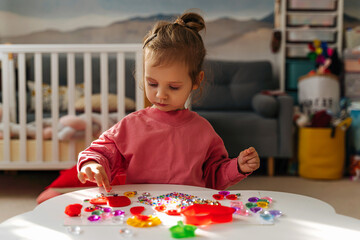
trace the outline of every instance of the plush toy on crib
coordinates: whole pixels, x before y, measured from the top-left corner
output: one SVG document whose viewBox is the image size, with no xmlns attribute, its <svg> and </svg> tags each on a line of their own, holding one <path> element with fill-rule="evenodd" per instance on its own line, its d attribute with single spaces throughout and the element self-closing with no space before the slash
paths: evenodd
<svg viewBox="0 0 360 240">
<path fill-rule="evenodd" d="M 86 122 L 85 115 L 81 114 L 76 116 L 70 115 L 65 115 L 59 119 L 58 132 L 58 139 L 61 141 L 67 141 L 73 139 L 82 139 L 85 135 Z M 101 115 L 97 113 L 91 113 L 92 125 L 92 133 L 94 137 L 98 137 L 100 133 L 101 127 Z M 44 118 L 43 121 L 43 139 L 51 139 L 53 130 L 52 127 L 52 122 L 51 118 Z M 36 136 L 36 125 L 35 121 L 30 123 L 26 124 L 26 132 L 27 138 L 34 139 Z M 10 122 L 10 138 L 18 138 L 21 130 L 20 125 L 16 123 Z M 116 113 L 110 113 L 109 116 L 108 127 L 110 127 L 117 122 Z M 0 122 L 0 139 L 4 138 L 3 137 L 3 131 L 4 127 L 2 122 Z M 0 104 L 0 120 L 2 115 L 2 109 Z"/>
</svg>

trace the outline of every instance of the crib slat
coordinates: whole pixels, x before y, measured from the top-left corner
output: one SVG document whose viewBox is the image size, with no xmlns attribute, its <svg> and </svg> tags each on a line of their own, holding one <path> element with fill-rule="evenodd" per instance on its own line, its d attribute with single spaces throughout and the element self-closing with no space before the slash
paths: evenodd
<svg viewBox="0 0 360 240">
<path fill-rule="evenodd" d="M 75 54 L 73 53 L 68 53 L 67 56 L 67 77 L 68 83 L 67 81 L 68 93 L 68 114 L 71 115 L 75 115 L 75 105 L 74 107 L 75 99 Z"/>
<path fill-rule="evenodd" d="M 26 140 L 27 142 L 26 123 L 26 82 L 25 61 L 25 54 L 23 53 L 19 53 L 18 56 L 18 68 L 19 90 L 19 112 L 20 134 L 20 150 L 21 148 L 20 155 L 20 161 L 22 162 L 26 162 L 27 156 L 27 147 Z"/>
<path fill-rule="evenodd" d="M 75 54 L 73 53 L 68 53 L 67 56 L 67 77 L 68 97 L 68 114 L 71 115 L 75 115 Z M 70 140 L 69 145 L 69 160 L 71 160 L 75 158 L 75 142 L 74 140 Z"/>
<path fill-rule="evenodd" d="M 58 133 L 59 111 L 59 73 L 58 54 L 56 53 L 52 53 L 51 56 L 51 101 L 52 105 L 51 108 L 52 130 L 52 161 L 55 162 L 59 162 L 59 148 Z"/>
<path fill-rule="evenodd" d="M 125 57 L 124 53 L 118 53 L 117 56 L 117 120 L 120 121 L 124 116 L 125 118 L 125 83 Z"/>
<path fill-rule="evenodd" d="M 10 155 L 10 150 L 11 152 L 10 145 L 10 119 L 9 98 L 10 100 L 9 91 L 9 81 L 4 81 L 4 79 L 9 79 L 9 63 L 8 54 L 2 54 L 1 58 L 2 60 L 2 95 L 3 109 L 2 120 L 4 128 L 3 131 L 3 163 L 10 163 L 11 160 Z"/>
<path fill-rule="evenodd" d="M 15 81 L 16 83 L 15 76 L 15 70 L 14 63 L 13 54 L 9 54 L 9 80 L 10 78 L 9 85 L 9 90 L 11 94 L 10 95 L 10 100 L 9 104 L 10 110 L 10 121 L 12 122 L 16 122 L 17 117 L 16 106 L 16 98 Z"/>
<path fill-rule="evenodd" d="M 35 59 L 35 111 L 36 133 L 36 161 L 39 162 L 43 162 L 43 137 L 42 133 L 43 129 L 43 113 L 42 92 L 42 80 L 43 82 L 42 75 L 42 54 L 40 53 L 35 53 L 34 57 Z"/>
<path fill-rule="evenodd" d="M 91 102 L 92 86 L 92 77 L 91 58 L 91 54 L 89 53 L 84 53 L 84 99 L 86 104 L 85 105 L 85 113 L 86 123 L 85 140 L 86 146 L 90 146 L 92 139 L 92 106 Z"/>
<path fill-rule="evenodd" d="M 144 108 L 144 103 L 145 99 L 144 98 L 144 94 L 143 90 L 139 88 L 137 82 L 138 84 L 141 80 L 142 82 L 143 74 L 143 65 L 142 60 L 143 62 L 142 50 L 140 50 L 136 52 L 136 63 L 135 68 L 136 66 L 135 73 L 135 77 L 136 85 L 135 83 L 136 89 L 135 87 L 136 95 L 136 110 L 139 110 Z"/>
<path fill-rule="evenodd" d="M 107 130 L 109 126 L 108 125 L 108 115 L 109 117 L 108 110 L 108 93 L 109 89 L 108 76 L 108 57 L 107 53 L 101 53 L 100 56 L 100 72 L 101 92 L 101 123 L 102 121 L 101 131 L 103 132 Z"/>
</svg>

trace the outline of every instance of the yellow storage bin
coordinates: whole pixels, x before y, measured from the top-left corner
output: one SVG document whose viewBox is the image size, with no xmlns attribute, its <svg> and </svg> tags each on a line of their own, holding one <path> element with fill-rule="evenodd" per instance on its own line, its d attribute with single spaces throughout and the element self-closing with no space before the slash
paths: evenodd
<svg viewBox="0 0 360 240">
<path fill-rule="evenodd" d="M 345 131 L 339 127 L 335 129 L 332 136 L 332 128 L 308 128 L 304 127 L 299 129 L 299 146 L 298 150 L 299 164 L 299 174 L 301 177 L 315 179 L 338 179 L 342 177 L 343 173 L 345 157 Z"/>
</svg>

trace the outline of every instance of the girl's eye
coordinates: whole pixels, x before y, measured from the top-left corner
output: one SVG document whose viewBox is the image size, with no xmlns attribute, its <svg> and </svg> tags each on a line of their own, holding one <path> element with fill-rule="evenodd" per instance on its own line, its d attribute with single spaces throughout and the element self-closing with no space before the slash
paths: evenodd
<svg viewBox="0 0 360 240">
<path fill-rule="evenodd" d="M 155 83 L 148 82 L 148 85 L 152 87 L 156 87 L 158 85 Z"/>
<path fill-rule="evenodd" d="M 170 89 L 174 90 L 178 90 L 180 87 L 169 86 L 170 88 Z"/>
</svg>

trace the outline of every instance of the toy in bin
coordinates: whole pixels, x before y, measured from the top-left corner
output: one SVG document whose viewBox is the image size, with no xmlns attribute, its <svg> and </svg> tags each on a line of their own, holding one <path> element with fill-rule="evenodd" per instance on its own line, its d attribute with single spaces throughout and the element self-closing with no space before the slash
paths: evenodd
<svg viewBox="0 0 360 240">
<path fill-rule="evenodd" d="M 232 221 L 232 215 L 236 210 L 233 208 L 220 205 L 197 204 L 192 205 L 187 207 L 181 211 L 181 215 L 184 217 L 184 221 L 186 224 L 197 225 L 207 225 L 217 223 L 223 223 Z"/>
</svg>

